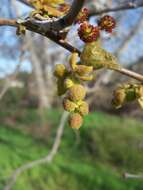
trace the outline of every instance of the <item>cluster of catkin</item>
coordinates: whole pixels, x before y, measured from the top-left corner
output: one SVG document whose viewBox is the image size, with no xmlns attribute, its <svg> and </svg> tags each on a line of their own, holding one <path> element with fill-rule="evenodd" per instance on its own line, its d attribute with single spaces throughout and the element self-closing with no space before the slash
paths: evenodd
<svg viewBox="0 0 143 190">
<path fill-rule="evenodd" d="M 64 95 L 63 104 L 64 109 L 69 112 L 70 112 L 69 119 L 69 124 L 71 128 L 78 129 L 80 128 L 83 122 L 83 116 L 87 115 L 89 112 L 89 106 L 87 102 L 85 100 L 86 93 L 86 89 L 84 85 L 82 84 L 86 81 L 89 81 L 93 79 L 92 73 L 93 69 L 93 67 L 91 66 L 87 66 L 77 63 L 78 54 L 77 53 L 73 53 L 70 58 L 69 63 L 70 67 L 68 69 L 64 64 L 60 64 L 56 65 L 54 73 L 57 79 L 57 85 L 58 95 Z"/>
</svg>

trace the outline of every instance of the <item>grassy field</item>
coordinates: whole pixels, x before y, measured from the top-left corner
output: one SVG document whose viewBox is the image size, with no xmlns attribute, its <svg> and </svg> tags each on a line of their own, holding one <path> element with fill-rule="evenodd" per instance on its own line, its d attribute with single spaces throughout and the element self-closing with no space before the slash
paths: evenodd
<svg viewBox="0 0 143 190">
<path fill-rule="evenodd" d="M 97 112 L 92 114 L 91 114 L 85 118 L 84 126 L 81 128 L 80 133 L 76 133 L 66 125 L 61 145 L 59 151 L 51 164 L 43 164 L 26 171 L 19 176 L 16 183 L 13 188 L 13 190 L 80 190 L 78 189 L 87 190 L 143 190 L 143 181 L 141 180 L 130 179 L 126 180 L 121 177 L 124 172 L 136 173 L 135 174 L 143 173 L 143 123 L 140 121 L 136 121 L 132 119 L 121 118 L 102 113 Z M 8 177 L 14 169 L 26 163 L 40 158 L 47 155 L 53 142 L 57 126 L 60 118 L 61 112 L 54 110 L 46 112 L 46 116 L 50 129 L 50 139 L 48 136 L 38 137 L 30 134 L 28 128 L 37 127 L 38 119 L 37 112 L 34 110 L 27 110 L 24 112 L 14 117 L 15 123 L 9 122 L 5 119 L 5 115 L 1 114 L 0 119 L 1 124 L 0 127 L 0 190 L 2 190 Z"/>
</svg>

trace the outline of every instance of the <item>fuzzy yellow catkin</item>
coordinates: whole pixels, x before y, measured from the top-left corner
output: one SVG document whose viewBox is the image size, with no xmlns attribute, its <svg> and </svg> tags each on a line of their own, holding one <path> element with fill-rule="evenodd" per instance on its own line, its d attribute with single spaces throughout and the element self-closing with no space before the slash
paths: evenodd
<svg viewBox="0 0 143 190">
<path fill-rule="evenodd" d="M 77 106 L 76 104 L 67 98 L 66 97 L 63 101 L 63 106 L 66 111 L 71 112 L 75 111 L 75 110 Z"/>
<path fill-rule="evenodd" d="M 71 78 L 66 78 L 64 82 L 64 85 L 66 89 L 67 89 L 71 88 L 74 84 L 73 80 L 69 79 Z"/>
<path fill-rule="evenodd" d="M 142 97 L 143 97 L 143 85 L 140 85 L 139 88 L 139 96 Z"/>
<path fill-rule="evenodd" d="M 72 101 L 77 102 L 75 101 L 83 100 L 85 98 L 86 92 L 85 87 L 79 84 L 76 84 L 72 86 L 69 90 L 69 97 Z"/>
<path fill-rule="evenodd" d="M 83 120 L 82 116 L 78 113 L 74 113 L 70 115 L 69 118 L 69 126 L 74 129 L 78 129 L 82 126 L 83 122 Z"/>
<path fill-rule="evenodd" d="M 57 77 L 63 77 L 64 76 L 66 72 L 66 68 L 64 64 L 57 64 L 55 67 L 54 75 Z"/>
<path fill-rule="evenodd" d="M 89 106 L 87 102 L 83 101 L 82 101 L 79 106 L 78 109 L 79 113 L 83 116 L 88 114 L 89 112 Z"/>
</svg>

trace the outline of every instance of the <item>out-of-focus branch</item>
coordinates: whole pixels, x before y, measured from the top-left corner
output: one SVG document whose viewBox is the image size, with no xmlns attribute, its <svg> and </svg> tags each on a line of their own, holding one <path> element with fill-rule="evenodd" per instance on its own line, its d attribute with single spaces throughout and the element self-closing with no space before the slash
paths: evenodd
<svg viewBox="0 0 143 190">
<path fill-rule="evenodd" d="M 137 73 L 133 71 L 129 70 L 125 68 L 120 68 L 122 69 L 117 69 L 113 70 L 116 71 L 120 73 L 135 79 L 143 83 L 143 75 Z"/>
<path fill-rule="evenodd" d="M 116 7 L 103 9 L 104 10 L 94 10 L 96 9 L 90 10 L 90 12 L 89 16 L 94 16 L 106 13 L 112 12 L 123 11 L 127 10 L 136 9 L 142 7 L 143 7 L 143 1 L 138 1 L 140 2 L 131 2 L 121 5 L 120 5 Z"/>
<path fill-rule="evenodd" d="M 125 51 L 125 50 L 127 47 L 129 43 L 133 38 L 139 31 L 141 28 L 142 30 L 143 22 L 143 18 L 142 20 L 143 14 L 141 14 L 141 16 L 139 20 L 136 24 L 131 30 L 127 37 L 126 37 L 124 41 L 122 41 L 122 42 L 118 48 L 115 53 L 116 57 L 119 57 L 120 53 Z"/>
<path fill-rule="evenodd" d="M 143 175 L 137 175 L 128 173 L 124 173 L 123 176 L 125 179 L 143 179 Z"/>
<path fill-rule="evenodd" d="M 17 25 L 17 24 L 16 20 L 8 19 L 6 19 L 0 18 L 0 26 L 12 26 L 16 27 Z"/>
<path fill-rule="evenodd" d="M 21 66 L 22 62 L 24 58 L 24 52 L 25 54 L 24 47 L 21 51 L 20 57 L 19 58 L 19 62 L 16 67 L 14 71 L 10 76 L 6 77 L 4 86 L 3 87 L 0 93 L 0 100 L 1 100 L 10 87 L 11 85 L 11 81 L 13 81 L 16 77 L 18 73 Z"/>
<path fill-rule="evenodd" d="M 66 112 L 64 112 L 61 118 L 60 124 L 59 124 L 56 135 L 54 143 L 51 150 L 48 155 L 38 160 L 36 160 L 32 162 L 26 164 L 18 168 L 14 171 L 10 177 L 8 177 L 8 181 L 5 187 L 4 186 L 4 190 L 11 190 L 11 189 L 15 183 L 19 175 L 23 173 L 25 171 L 34 167 L 34 166 L 46 163 L 51 163 L 59 148 L 63 132 L 64 128 L 68 115 L 68 113 Z"/>
</svg>

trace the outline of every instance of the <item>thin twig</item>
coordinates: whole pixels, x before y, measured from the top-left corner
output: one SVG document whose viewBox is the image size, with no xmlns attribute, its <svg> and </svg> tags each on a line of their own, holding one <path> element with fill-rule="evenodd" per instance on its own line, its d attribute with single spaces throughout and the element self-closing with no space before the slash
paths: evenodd
<svg viewBox="0 0 143 190">
<path fill-rule="evenodd" d="M 143 75 L 137 73 L 133 71 L 129 70 L 125 68 L 120 68 L 122 69 L 117 69 L 113 70 L 116 71 L 120 73 L 135 79 L 143 83 Z"/>
<path fill-rule="evenodd" d="M 60 124 L 59 124 L 56 135 L 54 143 L 51 150 L 48 155 L 38 160 L 36 160 L 34 161 L 21 166 L 22 167 L 17 168 L 8 179 L 8 181 L 5 187 L 4 186 L 4 190 L 11 190 L 11 189 L 15 183 L 20 174 L 21 174 L 25 171 L 34 167 L 35 166 L 46 163 L 51 163 L 59 148 L 61 140 L 63 133 L 64 128 L 68 115 L 68 113 L 66 112 L 64 112 L 61 118 Z"/>
</svg>

